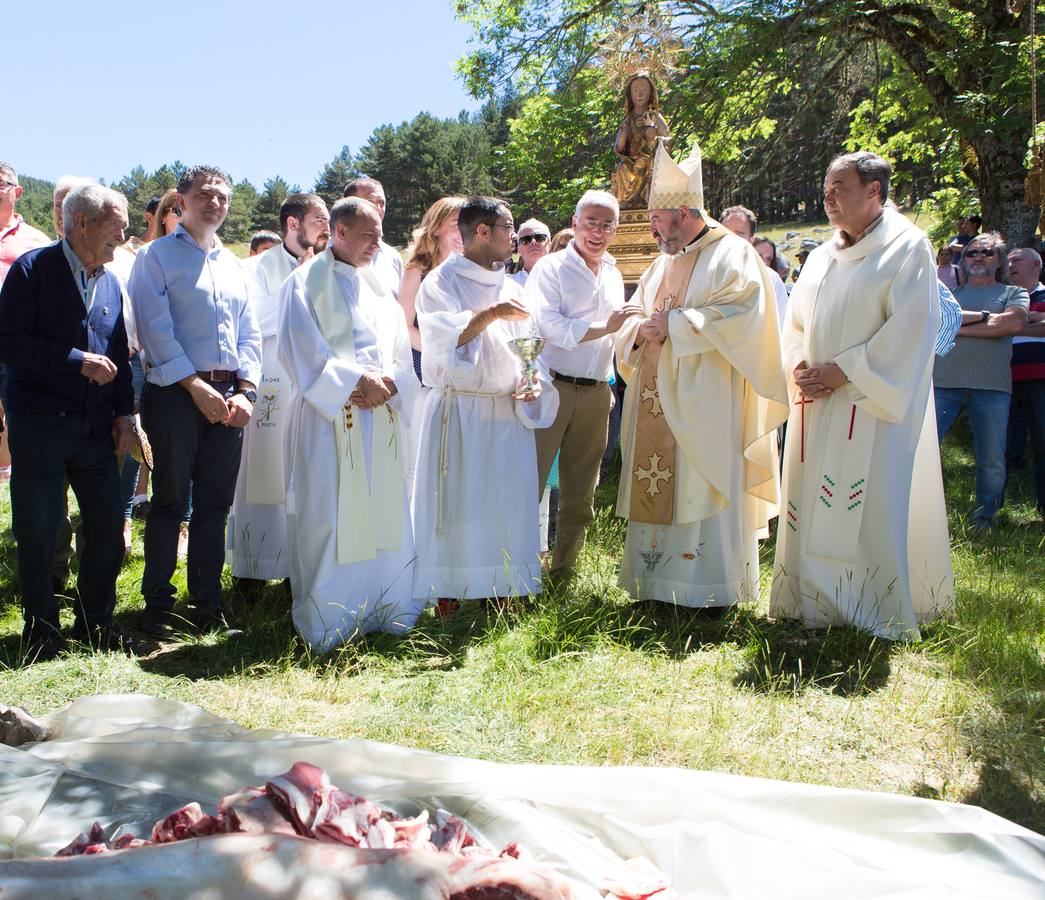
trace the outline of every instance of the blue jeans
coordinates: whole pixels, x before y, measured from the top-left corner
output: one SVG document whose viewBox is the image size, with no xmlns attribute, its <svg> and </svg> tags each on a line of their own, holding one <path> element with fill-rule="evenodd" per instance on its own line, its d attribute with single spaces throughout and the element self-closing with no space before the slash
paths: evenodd
<svg viewBox="0 0 1045 900">
<path fill-rule="evenodd" d="M 996 390 L 936 387 L 934 391 L 938 433 L 941 442 L 963 409 L 968 413 L 973 434 L 976 469 L 976 508 L 971 516 L 973 527 L 986 527 L 992 525 L 1003 498 L 1006 476 L 1006 448 L 1010 393 Z"/>
</svg>

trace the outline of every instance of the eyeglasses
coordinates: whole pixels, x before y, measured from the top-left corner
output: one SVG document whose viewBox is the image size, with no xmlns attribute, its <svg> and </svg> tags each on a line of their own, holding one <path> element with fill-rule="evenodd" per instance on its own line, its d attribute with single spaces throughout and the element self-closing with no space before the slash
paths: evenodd
<svg viewBox="0 0 1045 900">
<path fill-rule="evenodd" d="M 549 241 L 550 237 L 549 235 L 541 233 L 534 234 L 529 234 L 519 237 L 519 243 L 528 245 L 532 243 L 535 243 L 543 245 Z"/>
<path fill-rule="evenodd" d="M 490 228 L 491 227 L 505 228 L 514 233 L 515 229 L 514 223 L 488 223 Z"/>
<path fill-rule="evenodd" d="M 611 234 L 617 230 L 617 223 L 605 222 L 601 222 L 590 220 L 585 220 L 580 223 L 586 230 L 593 231 L 598 231 L 607 234 Z"/>
<path fill-rule="evenodd" d="M 18 188 L 19 184 L 5 181 L 1 181 L 0 184 L 0 190 L 5 190 L 11 188 Z"/>
<path fill-rule="evenodd" d="M 997 251 L 992 249 L 990 250 L 980 250 L 974 249 L 965 251 L 964 256 L 969 259 L 983 257 L 987 258 L 995 256 Z"/>
<path fill-rule="evenodd" d="M 168 215 L 172 214 L 179 219 L 182 215 L 182 210 L 176 206 L 171 206 L 165 213 L 163 217 L 165 218 L 167 214 Z"/>
</svg>

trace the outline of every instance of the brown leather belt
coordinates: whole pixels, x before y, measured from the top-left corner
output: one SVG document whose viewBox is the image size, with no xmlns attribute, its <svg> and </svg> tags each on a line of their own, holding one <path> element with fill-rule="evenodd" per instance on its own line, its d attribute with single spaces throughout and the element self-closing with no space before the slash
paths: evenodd
<svg viewBox="0 0 1045 900">
<path fill-rule="evenodd" d="M 236 372 L 224 370 L 211 370 L 207 371 L 197 371 L 196 375 L 205 380 L 215 382 L 228 382 L 236 380 L 237 376 Z"/>
<path fill-rule="evenodd" d="M 575 377 L 562 374 L 557 372 L 553 372 L 553 379 L 580 386 L 594 386 L 598 384 L 605 384 L 606 382 L 588 378 Z"/>
</svg>

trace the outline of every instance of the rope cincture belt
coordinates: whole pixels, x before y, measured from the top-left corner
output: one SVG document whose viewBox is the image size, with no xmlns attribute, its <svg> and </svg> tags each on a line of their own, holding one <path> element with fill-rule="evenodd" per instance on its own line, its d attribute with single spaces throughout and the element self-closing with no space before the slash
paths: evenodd
<svg viewBox="0 0 1045 900">
<path fill-rule="evenodd" d="M 489 392 L 460 390 L 450 386 L 443 386 L 435 390 L 442 390 L 445 395 L 441 432 L 439 469 L 437 516 L 436 533 L 441 536 L 444 534 L 444 525 L 446 494 L 446 483 L 448 472 L 448 438 L 451 403 L 455 396 L 462 396 L 479 397 L 492 399 L 513 397 L 513 392 Z"/>
</svg>

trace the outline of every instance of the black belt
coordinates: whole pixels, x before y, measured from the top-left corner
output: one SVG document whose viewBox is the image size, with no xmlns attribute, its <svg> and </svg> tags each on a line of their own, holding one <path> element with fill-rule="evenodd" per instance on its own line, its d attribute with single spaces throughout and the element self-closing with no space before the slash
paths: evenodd
<svg viewBox="0 0 1045 900">
<path fill-rule="evenodd" d="M 607 383 L 595 379 L 576 377 L 565 375 L 557 372 L 553 372 L 553 379 L 580 386 L 588 387 Z"/>
<path fill-rule="evenodd" d="M 210 370 L 208 371 L 197 371 L 197 375 L 201 378 L 208 381 L 220 383 L 234 381 L 237 377 L 237 373 L 232 371 L 224 370 Z"/>
</svg>

